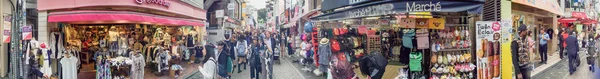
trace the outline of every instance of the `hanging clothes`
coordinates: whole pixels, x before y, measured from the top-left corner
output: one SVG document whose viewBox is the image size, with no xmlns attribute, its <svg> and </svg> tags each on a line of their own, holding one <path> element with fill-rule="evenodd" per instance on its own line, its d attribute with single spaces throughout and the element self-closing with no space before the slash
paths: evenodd
<svg viewBox="0 0 600 79">
<path fill-rule="evenodd" d="M 329 63 L 331 59 L 332 53 L 331 48 L 331 44 L 330 46 L 329 40 L 328 40 L 325 38 L 321 40 L 319 45 L 318 48 L 319 49 L 317 53 L 318 53 L 318 58 L 319 58 L 318 62 L 319 66 L 319 70 L 323 72 L 327 72 L 328 71 Z"/>
<path fill-rule="evenodd" d="M 42 64 L 42 68 L 41 66 L 40 70 L 44 75 L 48 75 L 48 76 L 52 75 L 52 70 L 50 66 L 50 58 L 51 50 L 47 48 L 45 44 L 43 44 L 39 47 L 41 47 L 40 50 L 42 54 L 42 57 L 39 59 L 43 59 L 39 61 L 43 63 L 40 64 Z"/>
<path fill-rule="evenodd" d="M 404 47 L 412 49 L 414 45 L 413 46 L 413 41 L 412 41 L 415 35 L 415 30 L 413 29 L 406 29 L 403 31 L 404 33 L 402 37 L 402 44 Z"/>
<path fill-rule="evenodd" d="M 429 33 L 427 29 L 421 29 L 417 31 L 416 34 L 417 45 L 417 49 L 428 49 L 430 47 L 429 44 L 430 46 L 429 41 Z"/>
<path fill-rule="evenodd" d="M 99 63 L 98 61 L 98 64 L 96 64 L 97 69 L 96 72 L 96 79 L 112 79 L 110 66 L 108 65 L 110 64 L 106 59 L 102 59 Z M 102 57 L 104 57 L 103 55 Z"/>
<path fill-rule="evenodd" d="M 77 59 L 79 58 L 74 57 L 70 56 L 72 57 L 66 57 L 61 59 L 60 62 L 62 69 L 62 79 L 77 79 L 77 71 L 78 69 L 77 64 L 79 60 Z"/>
<path fill-rule="evenodd" d="M 51 58 L 54 59 L 60 59 L 60 57 L 64 56 L 62 55 L 62 51 L 65 51 L 65 48 L 63 46 L 64 40 L 61 38 L 63 38 L 62 34 L 59 33 L 61 32 L 53 32 L 51 33 L 50 34 L 50 43 L 49 43 L 51 47 L 51 49 L 53 53 L 51 54 Z"/>
<path fill-rule="evenodd" d="M 131 58 L 133 61 L 133 63 L 131 65 L 131 79 L 143 79 L 144 77 L 144 69 L 146 64 L 145 63 L 144 57 L 143 55 L 138 53 L 139 54 L 132 55 Z"/>
</svg>

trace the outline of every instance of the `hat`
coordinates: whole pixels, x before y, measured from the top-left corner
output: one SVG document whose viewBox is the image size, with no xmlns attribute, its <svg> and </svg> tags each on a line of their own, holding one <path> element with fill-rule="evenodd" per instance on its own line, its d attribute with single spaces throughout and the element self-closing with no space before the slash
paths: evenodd
<svg viewBox="0 0 600 79">
<path fill-rule="evenodd" d="M 320 40 L 320 44 L 325 44 L 329 43 L 329 40 L 327 38 L 323 38 Z"/>
<path fill-rule="evenodd" d="M 522 25 L 518 27 L 518 32 L 520 33 L 521 32 L 525 32 L 523 31 L 527 30 L 527 26 L 524 24 L 522 24 Z"/>
<path fill-rule="evenodd" d="M 41 43 L 40 46 L 40 48 L 45 49 L 46 48 L 46 44 L 45 43 Z"/>
</svg>

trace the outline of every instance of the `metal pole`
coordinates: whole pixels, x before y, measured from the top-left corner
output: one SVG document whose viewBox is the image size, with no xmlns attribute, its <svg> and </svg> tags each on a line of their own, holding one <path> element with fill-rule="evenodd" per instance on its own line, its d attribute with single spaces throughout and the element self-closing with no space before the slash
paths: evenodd
<svg viewBox="0 0 600 79">
<path fill-rule="evenodd" d="M 10 42 L 11 40 L 10 51 L 10 73 L 9 78 L 11 79 L 15 79 L 19 78 L 19 76 L 20 70 L 19 72 L 20 66 L 21 56 L 19 56 L 21 52 L 20 45 L 20 38 L 21 38 L 20 34 L 21 34 L 20 30 L 20 26 L 21 26 L 25 23 L 24 18 L 24 12 L 25 4 L 24 0 L 18 0 L 17 3 L 17 5 L 14 11 L 13 16 L 13 26 L 11 26 L 11 37 Z"/>
</svg>

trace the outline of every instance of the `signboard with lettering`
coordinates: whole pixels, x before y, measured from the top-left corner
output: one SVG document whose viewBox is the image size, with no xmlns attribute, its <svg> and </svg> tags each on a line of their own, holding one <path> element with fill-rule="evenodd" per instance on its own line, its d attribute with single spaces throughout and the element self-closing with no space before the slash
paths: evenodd
<svg viewBox="0 0 600 79">
<path fill-rule="evenodd" d="M 216 10 L 215 13 L 216 17 L 219 18 L 220 18 L 224 16 L 224 10 Z"/>
<path fill-rule="evenodd" d="M 421 1 L 410 1 L 402 0 L 404 1 L 386 0 L 381 1 L 373 2 L 364 5 L 368 6 L 359 6 L 333 12 L 327 13 L 311 18 L 311 20 L 322 21 L 322 20 L 343 19 L 358 18 L 370 16 L 377 16 L 384 15 L 397 14 L 411 12 L 466 12 L 476 14 L 481 13 L 483 5 L 483 0 L 463 1 L 429 1 L 425 0 Z M 338 0 L 333 0 L 336 1 Z"/>
<path fill-rule="evenodd" d="M 135 2 L 141 5 L 142 4 L 152 4 L 164 6 L 168 8 L 169 6 L 170 8 L 171 3 L 169 1 L 171 0 L 135 0 Z"/>
<path fill-rule="evenodd" d="M 22 30 L 22 40 L 31 40 L 32 36 L 32 26 L 30 25 L 26 26 L 23 26 L 21 30 Z"/>
<path fill-rule="evenodd" d="M 10 31 L 11 27 L 11 22 L 5 21 L 4 22 L 3 28 L 4 30 L 3 37 L 2 38 L 4 43 L 10 43 L 10 36 L 11 32 L 10 34 L 11 30 Z"/>
<path fill-rule="evenodd" d="M 476 44 L 476 48 L 475 48 L 477 52 L 476 55 L 476 59 L 477 63 L 476 64 L 477 68 L 481 68 L 486 70 L 479 72 L 476 73 L 479 75 L 485 74 L 489 74 L 499 72 L 500 61 L 500 57 L 498 56 L 500 53 L 495 51 L 500 49 L 499 45 L 500 43 L 500 30 L 495 30 L 494 26 L 495 27 L 501 27 L 501 25 L 499 21 L 477 21 L 475 26 L 477 30 L 476 33 Z M 491 77 L 495 79 L 497 78 L 499 79 L 499 76 L 493 76 Z"/>
</svg>

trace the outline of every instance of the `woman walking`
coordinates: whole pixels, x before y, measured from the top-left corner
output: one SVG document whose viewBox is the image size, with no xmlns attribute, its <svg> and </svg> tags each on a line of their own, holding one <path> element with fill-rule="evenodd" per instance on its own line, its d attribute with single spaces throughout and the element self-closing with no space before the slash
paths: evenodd
<svg viewBox="0 0 600 79">
<path fill-rule="evenodd" d="M 262 41 L 257 40 L 257 37 L 253 37 L 253 43 L 250 54 L 250 66 L 251 68 L 250 73 L 251 79 L 261 79 L 259 78 L 259 74 L 262 70 L 261 63 L 261 56 L 260 58 L 261 52 L 259 51 L 264 49 L 264 47 L 262 43 L 261 45 Z"/>
</svg>

